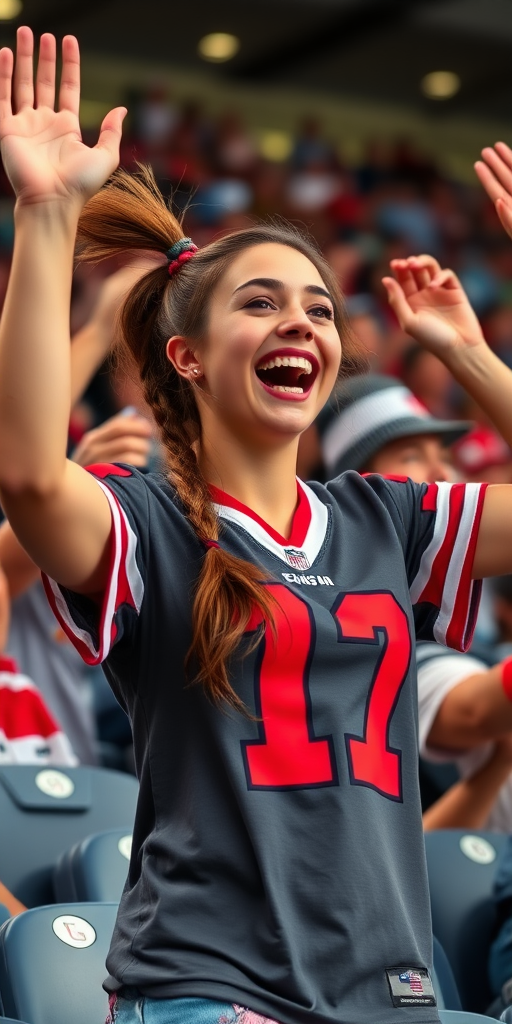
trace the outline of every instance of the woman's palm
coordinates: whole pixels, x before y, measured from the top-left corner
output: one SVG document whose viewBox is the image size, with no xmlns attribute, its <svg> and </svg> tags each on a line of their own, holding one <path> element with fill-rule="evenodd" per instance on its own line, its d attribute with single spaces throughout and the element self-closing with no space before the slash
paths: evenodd
<svg viewBox="0 0 512 1024">
<path fill-rule="evenodd" d="M 123 113 L 120 109 L 110 112 L 104 120 L 97 145 L 91 148 L 82 143 L 78 118 L 79 84 L 78 45 L 70 36 L 63 41 L 63 67 L 58 111 L 53 109 L 55 89 L 55 42 L 52 37 L 42 36 L 38 72 L 35 83 L 31 81 L 32 35 L 28 29 L 20 29 L 18 35 L 18 47 L 15 68 L 10 50 L 2 50 L 0 54 L 0 143 L 4 167 L 19 200 L 25 202 L 79 197 L 84 201 L 98 190 L 117 165 L 121 125 Z"/>
</svg>

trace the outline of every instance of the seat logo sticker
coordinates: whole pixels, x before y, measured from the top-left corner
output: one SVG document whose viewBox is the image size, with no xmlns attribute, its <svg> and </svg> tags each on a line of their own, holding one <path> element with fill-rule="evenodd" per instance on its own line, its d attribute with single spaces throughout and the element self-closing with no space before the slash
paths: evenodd
<svg viewBox="0 0 512 1024">
<path fill-rule="evenodd" d="M 467 858 L 476 863 L 483 865 L 491 864 L 496 858 L 496 850 L 489 841 L 480 836 L 467 834 L 461 837 L 459 845 L 462 852 Z"/>
<path fill-rule="evenodd" d="M 70 797 L 73 793 L 75 789 L 75 785 L 70 777 L 64 773 L 53 769 L 46 769 L 39 772 L 35 778 L 35 783 L 38 789 L 46 795 L 58 799 L 65 799 Z"/>
<path fill-rule="evenodd" d="M 130 834 L 124 836 L 119 839 L 118 846 L 118 850 L 121 855 L 128 860 L 130 860 L 132 845 L 132 835 Z"/>
<path fill-rule="evenodd" d="M 91 946 L 96 940 L 96 933 L 94 928 L 85 920 L 71 914 L 57 917 L 52 923 L 52 927 L 55 934 L 61 941 L 75 948 L 85 948 Z"/>
</svg>

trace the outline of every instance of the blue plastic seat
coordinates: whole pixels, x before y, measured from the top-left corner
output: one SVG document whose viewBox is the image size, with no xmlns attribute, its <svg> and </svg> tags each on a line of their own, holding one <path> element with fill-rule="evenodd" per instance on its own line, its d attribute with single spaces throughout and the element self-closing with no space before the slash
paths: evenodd
<svg viewBox="0 0 512 1024">
<path fill-rule="evenodd" d="M 492 893 L 498 857 L 506 841 L 506 835 L 481 832 L 469 832 L 454 829 L 428 832 L 425 836 L 427 863 L 431 900 L 433 932 L 440 942 L 452 968 L 463 1009 L 478 1013 L 485 1010 L 492 998 L 487 979 L 487 965 L 490 945 L 495 924 L 495 911 Z"/>
<path fill-rule="evenodd" d="M 458 1011 L 443 1009 L 439 1009 L 439 1016 L 442 1024 L 489 1024 L 496 1023 L 496 1019 L 479 1013 L 474 1013 L 464 1010 Z"/>
<path fill-rule="evenodd" d="M 57 902 L 80 902 L 84 901 L 103 902 L 120 902 L 127 874 L 131 843 L 131 835 L 124 829 L 113 829 L 100 833 L 96 833 L 81 840 L 61 855 L 54 869 L 54 891 Z"/>
<path fill-rule="evenodd" d="M 105 963 L 117 912 L 117 904 L 59 904 L 31 909 L 9 921 L 0 928 L 0 996 L 4 1013 L 17 1020 L 26 1020 L 33 1024 L 85 1024 L 104 1021 L 108 1011 L 107 997 L 101 986 L 107 974 Z"/>
<path fill-rule="evenodd" d="M 454 976 L 449 962 L 445 952 L 439 940 L 434 935 L 433 940 L 433 985 L 437 1000 L 438 1008 L 460 1011 L 462 1008 L 460 998 Z"/>
<path fill-rule="evenodd" d="M 72 845 L 92 833 L 119 827 L 129 834 L 132 830 L 139 785 L 133 776 L 110 770 L 85 766 L 55 770 L 30 766 L 0 766 L 0 819 L 5 840 L 0 845 L 0 880 L 21 902 L 30 907 L 54 902 L 52 874 L 59 856 Z"/>
</svg>

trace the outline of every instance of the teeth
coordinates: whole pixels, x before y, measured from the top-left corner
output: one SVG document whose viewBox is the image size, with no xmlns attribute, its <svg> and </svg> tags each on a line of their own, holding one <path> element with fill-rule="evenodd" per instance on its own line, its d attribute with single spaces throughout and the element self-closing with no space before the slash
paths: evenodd
<svg viewBox="0 0 512 1024">
<path fill-rule="evenodd" d="M 278 356 L 265 363 L 258 366 L 258 370 L 269 370 L 275 367 L 293 367 L 303 369 L 306 374 L 312 374 L 312 364 L 307 358 L 300 356 L 286 356 L 280 357 Z"/>
<path fill-rule="evenodd" d="M 291 393 L 300 394 L 304 394 L 304 389 L 300 387 L 283 386 L 275 385 L 271 388 L 276 391 Z"/>
</svg>

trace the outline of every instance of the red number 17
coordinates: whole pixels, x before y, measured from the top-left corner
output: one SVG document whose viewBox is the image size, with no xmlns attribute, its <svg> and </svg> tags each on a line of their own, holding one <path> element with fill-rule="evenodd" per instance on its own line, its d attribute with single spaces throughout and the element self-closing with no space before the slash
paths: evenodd
<svg viewBox="0 0 512 1024">
<path fill-rule="evenodd" d="M 315 625 L 309 605 L 281 583 L 272 588 L 276 598 L 275 622 L 277 640 L 268 630 L 262 641 L 256 674 L 257 713 L 262 719 L 260 741 L 244 741 L 242 745 L 249 788 L 307 788 L 338 784 L 338 772 L 332 736 L 314 736 L 309 688 L 309 671 L 315 643 Z M 383 641 L 373 677 L 370 681 L 361 736 L 345 734 L 350 779 L 353 784 L 371 787 L 390 799 L 400 800 L 402 794 L 401 753 L 389 746 L 388 738 L 390 722 L 409 666 L 411 645 L 407 616 L 390 592 L 371 593 L 349 593 L 341 596 L 330 611 L 337 625 L 338 642 L 379 645 Z"/>
</svg>

